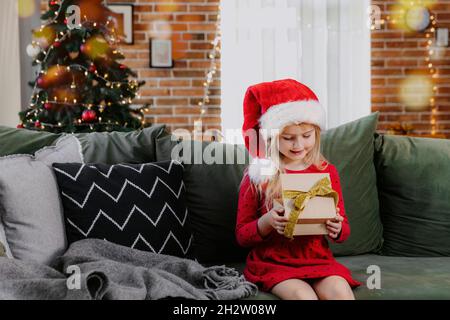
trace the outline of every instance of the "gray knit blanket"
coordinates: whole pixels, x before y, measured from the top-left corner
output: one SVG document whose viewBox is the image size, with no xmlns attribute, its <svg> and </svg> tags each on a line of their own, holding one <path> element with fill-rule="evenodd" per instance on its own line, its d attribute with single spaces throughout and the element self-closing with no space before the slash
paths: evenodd
<svg viewBox="0 0 450 320">
<path fill-rule="evenodd" d="M 153 300 L 164 299 L 227 300 L 247 298 L 257 293 L 257 286 L 245 280 L 244 276 L 235 270 L 224 265 L 207 267 L 203 266 L 196 261 L 172 256 L 136 250 L 99 239 L 87 239 L 74 242 L 63 255 L 59 257 L 49 266 L 31 262 L 27 262 L 4 258 L 0 258 L 0 299 L 50 299 L 54 300 L 65 299 L 117 299 L 138 300 L 149 299 Z"/>
</svg>

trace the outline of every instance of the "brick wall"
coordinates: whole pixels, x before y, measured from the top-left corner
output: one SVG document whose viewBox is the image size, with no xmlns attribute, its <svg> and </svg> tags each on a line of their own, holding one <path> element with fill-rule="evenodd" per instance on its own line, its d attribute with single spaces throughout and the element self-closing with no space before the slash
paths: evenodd
<svg viewBox="0 0 450 320">
<path fill-rule="evenodd" d="M 201 115 L 201 108 L 198 103 L 202 101 L 205 94 L 204 82 L 212 64 L 209 55 L 213 49 L 212 41 L 214 41 L 219 8 L 219 0 L 191 0 L 187 1 L 179 0 L 109 0 L 108 3 L 130 3 L 134 5 L 134 45 L 122 45 L 122 50 L 126 57 L 125 64 L 134 69 L 138 72 L 139 78 L 146 81 L 146 86 L 141 88 L 141 103 L 148 103 L 152 105 L 147 115 L 148 122 L 157 123 L 166 123 L 170 130 L 181 128 L 192 130 L 195 121 L 201 117 L 204 130 L 215 128 L 220 129 L 220 70 L 217 71 L 210 87 L 210 99 L 205 108 L 205 113 Z M 168 36 L 172 40 L 174 67 L 170 69 L 163 69 L 149 68 L 149 42 L 151 38 L 158 38 Z M 169 27 L 173 32 L 166 32 Z"/>
<path fill-rule="evenodd" d="M 380 111 L 380 121 L 378 129 L 381 132 L 386 132 L 390 125 L 399 122 L 413 125 L 414 133 L 424 135 L 432 133 L 432 117 L 435 122 L 435 134 L 450 137 L 450 52 L 449 48 L 434 50 L 433 36 L 431 32 L 419 33 L 410 33 L 399 27 L 399 21 L 395 21 L 396 17 L 401 17 L 400 1 L 372 1 L 372 4 L 380 7 L 382 13 L 381 18 L 385 23 L 381 25 L 381 29 L 372 31 L 372 111 Z M 400 96 L 403 82 L 410 76 L 418 74 L 432 81 L 433 94 L 430 98 L 430 105 L 423 109 L 409 109 Z M 435 18 L 435 28 L 450 28 L 450 1 L 438 0 L 430 9 Z M 430 49 L 434 51 L 432 55 L 428 54 Z M 432 113 L 433 103 L 435 109 Z M 431 41 L 431 47 L 427 48 Z M 429 39 L 426 34 L 430 34 Z M 429 62 L 425 59 L 429 57 Z"/>
</svg>

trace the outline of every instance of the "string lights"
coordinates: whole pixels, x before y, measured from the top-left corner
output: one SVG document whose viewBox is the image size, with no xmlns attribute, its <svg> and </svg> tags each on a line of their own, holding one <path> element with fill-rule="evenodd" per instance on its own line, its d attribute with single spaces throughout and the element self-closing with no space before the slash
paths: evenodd
<svg viewBox="0 0 450 320">
<path fill-rule="evenodd" d="M 429 70 L 432 80 L 431 80 L 433 88 L 432 91 L 432 95 L 429 101 L 431 112 L 430 122 L 431 126 L 431 134 L 434 135 L 436 134 L 436 113 L 437 111 L 435 95 L 437 91 L 437 87 L 434 79 L 438 78 L 438 73 L 436 68 L 433 64 L 432 60 L 433 56 L 436 52 L 433 48 L 433 41 L 435 38 L 436 23 L 436 19 L 434 15 L 431 15 L 430 18 L 431 22 L 431 26 L 426 32 L 427 46 L 426 44 L 427 54 L 425 61 Z"/>
<path fill-rule="evenodd" d="M 215 40 L 211 41 L 212 49 L 208 54 L 208 58 L 210 61 L 210 66 L 204 82 L 203 81 L 204 94 L 202 100 L 197 103 L 200 108 L 200 114 L 198 118 L 194 123 L 194 126 L 201 130 L 202 119 L 207 112 L 207 106 L 210 101 L 210 87 L 214 80 L 214 77 L 218 70 L 218 63 L 219 65 L 218 55 L 220 58 L 221 50 L 221 14 L 222 10 L 219 4 L 218 9 L 214 39 Z"/>
</svg>

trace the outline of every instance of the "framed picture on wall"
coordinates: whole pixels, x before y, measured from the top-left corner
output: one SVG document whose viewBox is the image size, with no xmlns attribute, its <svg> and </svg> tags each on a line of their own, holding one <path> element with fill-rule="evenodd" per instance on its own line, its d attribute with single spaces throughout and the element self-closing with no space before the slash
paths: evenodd
<svg viewBox="0 0 450 320">
<path fill-rule="evenodd" d="M 111 14 L 112 19 L 117 27 L 116 33 L 120 38 L 122 43 L 129 44 L 134 44 L 133 31 L 133 20 L 134 6 L 129 4 L 108 4 L 107 6 L 112 12 L 112 16 Z"/>
<path fill-rule="evenodd" d="M 172 41 L 169 39 L 150 39 L 150 68 L 173 68 L 172 49 Z"/>
</svg>

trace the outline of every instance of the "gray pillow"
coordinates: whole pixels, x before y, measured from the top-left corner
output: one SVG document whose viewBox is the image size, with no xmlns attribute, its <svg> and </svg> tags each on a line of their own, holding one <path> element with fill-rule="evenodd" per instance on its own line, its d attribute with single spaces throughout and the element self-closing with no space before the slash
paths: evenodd
<svg viewBox="0 0 450 320">
<path fill-rule="evenodd" d="M 0 158 L 0 215 L 6 235 L 6 241 L 14 258 L 21 260 L 33 260 L 37 262 L 47 264 L 56 256 L 62 253 L 66 249 L 67 243 L 64 226 L 62 206 L 60 201 L 57 183 L 51 165 L 54 163 L 83 162 L 80 142 L 72 135 L 66 135 L 58 139 L 55 146 L 47 147 L 37 151 L 34 157 L 29 155 L 13 155 Z"/>
<path fill-rule="evenodd" d="M 12 258 L 12 255 L 10 251 L 9 246 L 6 240 L 6 237 L 3 225 L 0 219 L 0 257 L 5 257 Z"/>
</svg>

